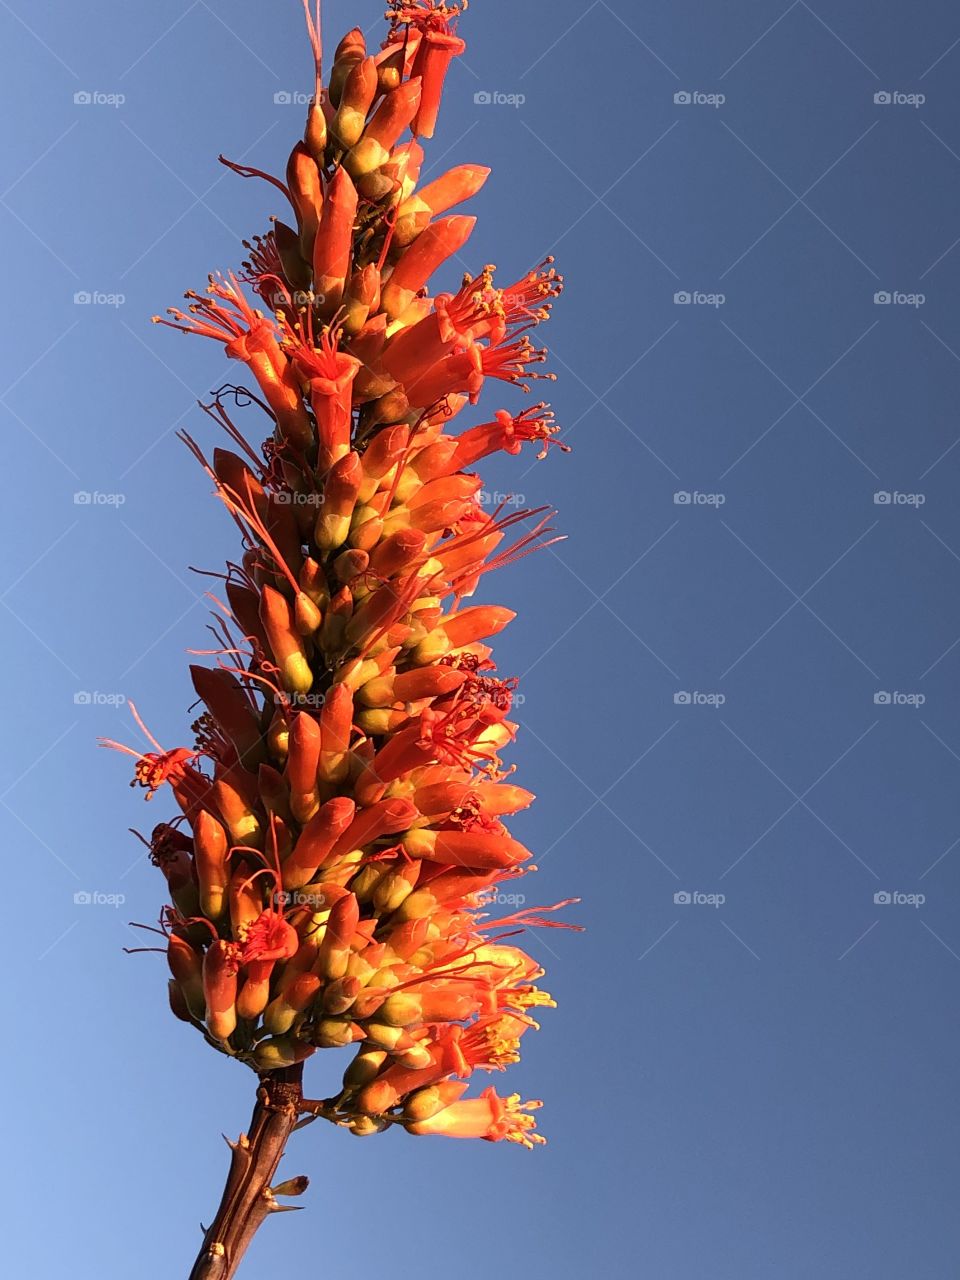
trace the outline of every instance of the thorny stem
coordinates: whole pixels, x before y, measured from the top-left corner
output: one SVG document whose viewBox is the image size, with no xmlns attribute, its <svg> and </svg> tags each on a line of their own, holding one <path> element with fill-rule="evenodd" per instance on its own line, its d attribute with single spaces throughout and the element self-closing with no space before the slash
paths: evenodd
<svg viewBox="0 0 960 1280">
<path fill-rule="evenodd" d="M 205 1236 L 202 1246 L 188 1280 L 232 1280 L 254 1233 L 270 1214 L 294 1207 L 279 1205 L 270 1187 L 287 1143 L 301 1113 L 302 1093 L 302 1064 L 262 1075 L 248 1132 L 235 1143 L 227 1141 L 232 1153 L 228 1177 L 217 1213 Z M 297 1190 L 305 1189 L 306 1179 L 302 1180 Z"/>
</svg>

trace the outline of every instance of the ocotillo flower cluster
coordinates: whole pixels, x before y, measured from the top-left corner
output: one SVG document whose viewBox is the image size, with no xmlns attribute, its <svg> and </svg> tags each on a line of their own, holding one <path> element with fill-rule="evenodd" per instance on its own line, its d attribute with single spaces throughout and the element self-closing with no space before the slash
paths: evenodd
<svg viewBox="0 0 960 1280">
<path fill-rule="evenodd" d="M 535 1143 L 533 1103 L 489 1089 L 466 1099 L 472 1072 L 501 1070 L 514 1061 L 534 1008 L 554 1003 L 536 984 L 543 970 L 509 939 L 527 926 L 550 924 L 542 908 L 497 915 L 503 890 L 531 870 L 529 851 L 509 834 L 504 819 L 531 803 L 499 758 L 516 733 L 509 714 L 516 681 L 497 677 L 488 642 L 514 615 L 495 604 L 465 605 L 485 573 L 548 543 L 547 511 L 485 510 L 474 465 L 497 450 L 516 455 L 528 441 L 544 455 L 558 428 L 543 403 L 456 431 L 454 421 L 491 379 L 527 391 L 545 356 L 528 335 L 547 315 L 562 282 L 549 260 L 501 288 L 490 265 L 465 276 L 456 292 L 429 294 L 429 278 L 448 260 L 462 257 L 476 219 L 450 211 L 478 192 L 490 171 L 465 163 L 418 187 L 425 139 L 432 137 L 448 65 L 465 47 L 455 30 L 458 6 L 416 0 L 393 5 L 383 48 L 370 54 L 358 28 L 340 41 L 324 88 L 318 23 L 307 13 L 317 78 L 303 137 L 292 149 L 283 180 L 227 162 L 242 175 L 268 178 L 293 211 L 250 243 L 242 272 L 218 276 L 160 323 L 214 339 L 246 367 L 253 384 L 229 389 L 235 404 L 257 402 L 272 420 L 261 454 L 249 446 L 229 415 L 226 388 L 206 407 L 236 448 L 215 448 L 209 461 L 194 440 L 184 436 L 243 535 L 243 557 L 227 567 L 216 625 L 216 665 L 190 668 L 201 711 L 192 747 L 136 752 L 136 780 L 151 796 L 166 783 L 182 813 L 156 827 L 149 844 L 173 900 L 163 913 L 172 1009 L 217 1048 L 264 1073 L 300 1062 L 319 1048 L 357 1045 L 340 1094 L 313 1109 L 361 1136 L 400 1123 L 410 1132 Z"/>
</svg>

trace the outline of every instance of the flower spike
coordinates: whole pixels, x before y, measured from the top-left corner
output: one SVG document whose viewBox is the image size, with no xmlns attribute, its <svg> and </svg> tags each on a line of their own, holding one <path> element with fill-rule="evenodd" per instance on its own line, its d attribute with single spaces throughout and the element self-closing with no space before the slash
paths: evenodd
<svg viewBox="0 0 960 1280">
<path fill-rule="evenodd" d="M 144 751 L 106 741 L 135 760 L 135 780 L 152 799 L 167 782 L 181 816 L 157 826 L 148 847 L 173 900 L 162 916 L 171 1008 L 212 1046 L 259 1074 L 262 1114 L 290 1133 L 301 1115 L 320 1116 L 360 1137 L 400 1126 L 408 1132 L 538 1145 L 533 1103 L 471 1087 L 476 1072 L 502 1072 L 517 1059 L 534 1010 L 555 1003 L 536 985 L 543 972 L 520 946 L 525 929 L 558 926 L 549 914 L 568 902 L 496 915 L 503 887 L 534 870 L 531 851 L 510 835 L 509 818 L 533 801 L 502 760 L 517 738 L 516 681 L 497 674 L 491 646 L 515 613 L 490 603 L 465 604 L 488 574 L 554 542 L 551 509 L 485 508 L 475 467 L 494 453 L 569 451 L 547 404 L 472 414 L 489 379 L 527 392 L 547 356 L 529 332 L 548 319 L 563 282 L 550 257 L 500 288 L 492 265 L 473 264 L 455 292 L 436 291 L 436 270 L 466 252 L 476 218 L 457 210 L 489 177 L 486 166 L 462 163 L 419 187 L 424 141 L 433 135 L 449 65 L 466 48 L 456 26 L 464 4 L 394 0 L 382 49 L 371 53 L 359 28 L 343 38 L 324 74 L 318 4 L 303 0 L 316 80 L 302 137 L 293 140 L 283 179 L 224 160 L 238 175 L 263 177 L 293 210 L 244 243 L 243 274 L 218 275 L 157 323 L 216 340 L 251 372 L 253 389 L 224 385 L 203 408 L 228 437 L 210 453 L 182 434 L 240 531 L 243 546 L 221 576 L 208 665 L 192 665 L 195 745 L 163 749 L 130 706 L 148 745 Z M 194 1274 L 230 1277 L 253 1227 L 239 1206 L 257 1204 L 262 1217 L 277 1187 L 239 1195 L 236 1172 Z M 353 1054 L 336 1097 L 301 1105 L 298 1081 L 303 1062 L 322 1048 L 350 1046 Z M 231 397 L 238 412 L 264 412 L 267 438 L 258 450 L 226 411 Z"/>
</svg>

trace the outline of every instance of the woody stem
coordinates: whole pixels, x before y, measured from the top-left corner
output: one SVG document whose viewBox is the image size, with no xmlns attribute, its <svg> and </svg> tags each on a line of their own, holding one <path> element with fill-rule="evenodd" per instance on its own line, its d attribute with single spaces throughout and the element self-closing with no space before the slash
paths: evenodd
<svg viewBox="0 0 960 1280">
<path fill-rule="evenodd" d="M 248 1132 L 232 1143 L 230 1168 L 218 1211 L 204 1238 L 203 1244 L 188 1280 L 232 1280 L 244 1254 L 257 1229 L 270 1214 L 281 1209 L 270 1188 L 286 1145 L 300 1114 L 302 1095 L 302 1063 L 262 1075 Z"/>
</svg>

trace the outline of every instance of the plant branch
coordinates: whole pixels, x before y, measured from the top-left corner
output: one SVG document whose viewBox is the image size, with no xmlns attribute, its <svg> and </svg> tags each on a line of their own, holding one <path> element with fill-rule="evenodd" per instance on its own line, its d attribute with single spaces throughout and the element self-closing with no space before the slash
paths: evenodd
<svg viewBox="0 0 960 1280">
<path fill-rule="evenodd" d="M 232 1280 L 254 1233 L 270 1214 L 294 1208 L 278 1204 L 271 1185 L 287 1142 L 300 1116 L 302 1099 L 302 1063 L 292 1067 L 262 1074 L 248 1132 L 241 1135 L 236 1143 L 228 1141 L 232 1155 L 227 1181 L 216 1216 L 205 1235 L 203 1244 L 188 1280 Z M 306 1189 L 307 1179 L 300 1177 L 282 1185 L 282 1193 L 299 1194 Z"/>
</svg>

